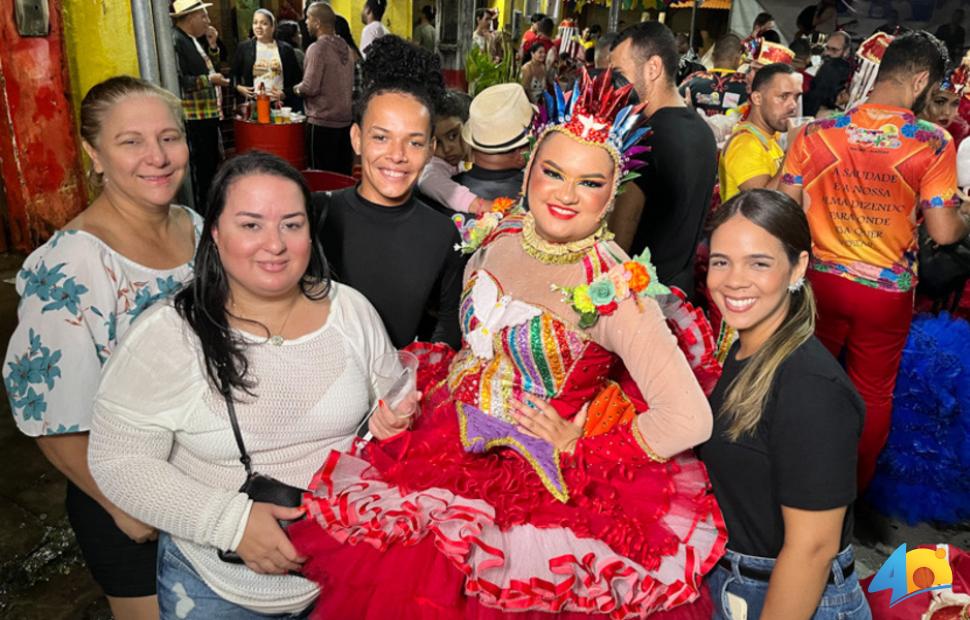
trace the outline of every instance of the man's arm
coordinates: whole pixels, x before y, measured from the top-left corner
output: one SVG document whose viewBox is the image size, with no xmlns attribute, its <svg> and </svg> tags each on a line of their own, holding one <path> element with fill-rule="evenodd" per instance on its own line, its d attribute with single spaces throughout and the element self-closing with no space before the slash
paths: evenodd
<svg viewBox="0 0 970 620">
<path fill-rule="evenodd" d="M 957 163 L 956 150 L 953 143 L 950 139 L 941 150 L 929 167 L 920 182 L 920 205 L 929 237 L 939 245 L 949 245 L 960 241 L 970 233 L 970 224 L 967 205 L 959 198 L 957 179 Z"/>
<path fill-rule="evenodd" d="M 924 220 L 929 237 L 939 245 L 949 245 L 959 242 L 970 233 L 970 203 L 964 203 L 958 208 L 938 208 L 924 209 Z"/>
<path fill-rule="evenodd" d="M 614 233 L 616 243 L 628 253 L 633 242 L 645 205 L 645 195 L 636 183 L 630 182 L 623 186 L 623 191 L 616 197 L 613 211 L 608 218 L 609 229 Z"/>
<path fill-rule="evenodd" d="M 449 250 L 439 280 L 437 288 L 440 296 L 438 302 L 438 319 L 431 338 L 432 342 L 444 342 L 456 350 L 461 348 L 461 337 L 459 325 L 459 306 L 462 287 L 462 280 L 465 261 L 457 250 Z M 452 245 L 460 243 L 458 232 L 454 230 Z"/>
<path fill-rule="evenodd" d="M 231 83 L 217 71 L 210 74 L 187 75 L 182 68 L 188 64 L 185 54 L 190 53 L 196 54 L 201 62 L 202 59 L 191 40 L 187 43 L 191 48 L 190 52 L 186 48 L 186 42 L 180 40 L 179 35 L 173 32 L 173 43 L 175 51 L 177 72 L 182 96 L 217 86 L 227 86 Z"/>
<path fill-rule="evenodd" d="M 804 176 L 807 165 L 810 158 L 804 126 L 799 128 L 794 138 L 789 134 L 789 147 L 786 153 L 785 158 L 780 168 L 780 176 L 777 187 L 782 192 L 786 194 L 805 209 L 806 207 L 803 201 L 803 186 L 805 181 Z"/>
<path fill-rule="evenodd" d="M 780 189 L 783 173 L 781 167 L 778 172 L 772 176 L 764 174 L 753 177 L 739 185 L 739 190 L 744 191 L 761 188 L 766 189 L 776 190 Z"/>
<path fill-rule="evenodd" d="M 307 51 L 305 55 L 303 77 L 302 81 L 294 86 L 294 92 L 299 95 L 305 97 L 313 97 L 320 94 L 326 69 L 326 60 L 322 44 L 318 43 L 314 43 Z"/>
<path fill-rule="evenodd" d="M 802 201 L 803 195 L 802 197 L 803 191 L 801 185 L 795 185 L 787 183 L 783 179 L 779 186 L 779 190 L 787 195 L 804 208 Z"/>
</svg>

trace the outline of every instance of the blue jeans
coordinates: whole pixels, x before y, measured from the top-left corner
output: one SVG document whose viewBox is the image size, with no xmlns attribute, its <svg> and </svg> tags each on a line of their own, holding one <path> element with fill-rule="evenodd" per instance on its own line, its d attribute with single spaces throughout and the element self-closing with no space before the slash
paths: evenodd
<svg viewBox="0 0 970 620">
<path fill-rule="evenodd" d="M 312 605 L 300 613 L 269 615 L 258 613 L 223 599 L 206 584 L 188 560 L 181 552 L 168 534 L 161 534 L 158 541 L 157 578 L 158 600 L 161 620 L 263 620 L 267 619 L 296 620 L 309 617 Z"/>
<path fill-rule="evenodd" d="M 739 571 L 740 567 L 767 573 L 773 569 L 776 559 L 741 554 L 728 549 L 724 558 L 732 564 L 730 570 L 718 564 L 706 579 L 713 601 L 715 620 L 739 620 L 731 615 L 727 593 L 735 595 L 747 602 L 747 620 L 758 620 L 762 613 L 768 588 L 768 581 L 757 580 L 741 575 Z M 833 582 L 827 585 L 812 620 L 871 620 L 871 613 L 855 572 L 843 579 L 841 567 L 847 566 L 855 559 L 851 544 L 836 556 L 832 568 Z"/>
</svg>

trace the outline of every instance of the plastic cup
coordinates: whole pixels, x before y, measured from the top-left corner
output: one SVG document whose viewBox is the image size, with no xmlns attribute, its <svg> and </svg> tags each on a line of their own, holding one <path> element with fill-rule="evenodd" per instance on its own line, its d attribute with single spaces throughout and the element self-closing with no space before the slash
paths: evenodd
<svg viewBox="0 0 970 620">
<path fill-rule="evenodd" d="M 398 406 L 405 397 L 416 390 L 416 377 L 418 366 L 418 358 L 407 351 L 394 351 L 380 356 L 373 362 L 372 375 L 375 387 L 379 398 L 383 400 L 392 409 Z"/>
</svg>

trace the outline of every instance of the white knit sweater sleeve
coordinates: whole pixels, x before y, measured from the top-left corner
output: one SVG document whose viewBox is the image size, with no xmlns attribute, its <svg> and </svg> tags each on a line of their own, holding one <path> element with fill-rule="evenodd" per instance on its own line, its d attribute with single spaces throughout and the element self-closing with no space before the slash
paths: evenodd
<svg viewBox="0 0 970 620">
<path fill-rule="evenodd" d="M 350 342 L 354 343 L 352 350 L 363 373 L 373 379 L 372 369 L 377 358 L 386 353 L 395 351 L 383 323 L 374 307 L 363 294 L 347 285 L 335 283 L 336 291 L 334 297 L 336 301 L 333 307 L 334 326 L 341 331 Z M 377 398 L 375 385 L 370 385 L 370 405 L 374 405 Z"/>
<path fill-rule="evenodd" d="M 110 501 L 135 518 L 175 536 L 220 549 L 233 549 L 248 518 L 250 501 L 244 493 L 211 487 L 188 476 L 169 463 L 175 431 L 184 427 L 187 417 L 200 406 L 206 387 L 197 352 L 186 334 L 187 328 L 171 305 L 161 304 L 145 312 L 127 334 L 105 368 L 95 401 L 88 456 L 90 469 L 100 488 Z"/>
</svg>

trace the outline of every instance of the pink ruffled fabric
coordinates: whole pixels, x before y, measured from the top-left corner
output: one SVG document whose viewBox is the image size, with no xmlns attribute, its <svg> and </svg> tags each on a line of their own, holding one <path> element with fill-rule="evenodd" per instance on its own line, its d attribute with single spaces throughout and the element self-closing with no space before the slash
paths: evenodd
<svg viewBox="0 0 970 620">
<path fill-rule="evenodd" d="M 574 454 L 561 457 L 560 466 L 570 498 L 566 503 L 553 498 L 529 462 L 513 450 L 499 449 L 483 454 L 466 453 L 460 442 L 456 401 L 462 392 L 452 393 L 443 382 L 453 352 L 438 345 L 418 344 L 408 348 L 420 358 L 418 385 L 425 395 L 416 428 L 383 442 L 359 443 L 351 454 L 332 453 L 311 484 L 312 495 L 304 501 L 311 518 L 291 526 L 289 533 L 299 552 L 309 558 L 303 573 L 323 586 L 314 616 L 321 618 L 453 620 L 513 618 L 525 620 L 556 614 L 560 618 L 710 618 L 713 612 L 701 579 L 724 553 L 726 534 L 703 464 L 687 452 L 663 464 L 652 461 L 634 439 L 627 424 L 579 441 Z M 696 326 L 694 309 L 673 298 L 667 316 L 702 383 L 711 383 L 719 369 L 709 354 L 714 337 Z M 599 347 L 592 345 L 584 358 L 595 381 L 580 372 L 569 380 L 594 388 L 611 364 L 608 352 L 602 350 L 603 368 L 592 362 L 600 359 Z M 621 372 L 621 382 L 640 412 L 648 408 L 632 380 Z"/>
<path fill-rule="evenodd" d="M 321 618 L 344 617 L 378 618 L 383 617 L 446 618 L 493 617 L 504 612 L 523 612 L 601 614 L 611 618 L 633 618 L 681 605 L 697 598 L 699 549 L 714 550 L 719 538 L 712 519 L 700 526 L 683 522 L 671 512 L 669 525 L 685 536 L 674 551 L 651 569 L 617 553 L 601 540 L 579 536 L 567 527 L 540 528 L 527 524 L 503 528 L 497 526 L 494 509 L 485 501 L 465 498 L 440 488 L 405 493 L 375 477 L 368 463 L 353 456 L 332 453 L 312 484 L 318 497 L 307 503 L 310 519 L 291 527 L 290 534 L 301 553 L 311 557 L 303 572 L 323 585 L 323 594 L 315 614 Z M 697 604 L 681 607 L 677 617 L 711 617 L 706 599 Z M 400 607 L 389 616 L 383 602 L 399 597 L 393 605 L 412 600 L 416 603 L 404 616 Z M 322 526 L 331 537 L 320 536 L 317 526 Z"/>
</svg>

